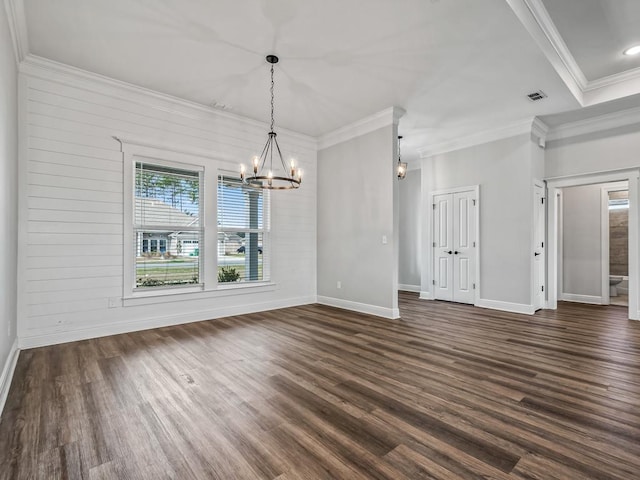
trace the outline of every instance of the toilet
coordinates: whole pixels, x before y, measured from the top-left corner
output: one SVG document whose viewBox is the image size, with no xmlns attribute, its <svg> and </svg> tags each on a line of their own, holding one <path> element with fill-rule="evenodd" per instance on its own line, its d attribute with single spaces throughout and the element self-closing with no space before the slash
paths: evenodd
<svg viewBox="0 0 640 480">
<path fill-rule="evenodd" d="M 622 276 L 610 276 L 609 278 L 610 290 L 610 296 L 613 297 L 618 296 L 617 285 L 618 285 L 622 282 L 623 278 Z"/>
</svg>

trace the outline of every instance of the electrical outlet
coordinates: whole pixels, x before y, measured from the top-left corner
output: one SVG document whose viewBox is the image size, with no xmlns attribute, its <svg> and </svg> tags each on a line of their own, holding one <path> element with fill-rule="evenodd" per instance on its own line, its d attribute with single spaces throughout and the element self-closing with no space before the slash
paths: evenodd
<svg viewBox="0 0 640 480">
<path fill-rule="evenodd" d="M 337 289 L 341 289 L 341 281 L 337 281 Z"/>
</svg>

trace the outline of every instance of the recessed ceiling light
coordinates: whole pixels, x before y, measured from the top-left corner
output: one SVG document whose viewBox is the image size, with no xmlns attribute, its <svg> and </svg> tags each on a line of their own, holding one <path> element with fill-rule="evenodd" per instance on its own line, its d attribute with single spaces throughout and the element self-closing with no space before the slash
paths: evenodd
<svg viewBox="0 0 640 480">
<path fill-rule="evenodd" d="M 631 56 L 635 55 L 640 54 L 640 45 L 636 45 L 626 49 L 623 53 L 625 54 L 623 55 Z"/>
</svg>

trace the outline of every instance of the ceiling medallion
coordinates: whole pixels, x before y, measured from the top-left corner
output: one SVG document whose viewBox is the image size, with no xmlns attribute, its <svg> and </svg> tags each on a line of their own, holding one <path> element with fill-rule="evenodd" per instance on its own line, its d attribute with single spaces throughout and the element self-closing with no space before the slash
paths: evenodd
<svg viewBox="0 0 640 480">
<path fill-rule="evenodd" d="M 252 161 L 253 171 L 253 175 L 246 175 L 245 165 L 241 165 L 241 171 L 240 176 L 243 182 L 253 187 L 276 190 L 280 190 L 295 189 L 299 188 L 302 180 L 302 170 L 297 168 L 293 159 L 290 160 L 289 168 L 284 162 L 280 148 L 277 141 L 277 135 L 274 129 L 274 66 L 279 60 L 277 56 L 273 55 L 267 55 L 266 60 L 271 66 L 271 85 L 270 89 L 271 97 L 271 117 L 270 130 L 268 133 L 268 138 L 260 156 L 255 156 Z M 275 155 L 276 159 L 275 171 L 273 161 Z M 278 164 L 278 159 L 282 169 Z"/>
</svg>

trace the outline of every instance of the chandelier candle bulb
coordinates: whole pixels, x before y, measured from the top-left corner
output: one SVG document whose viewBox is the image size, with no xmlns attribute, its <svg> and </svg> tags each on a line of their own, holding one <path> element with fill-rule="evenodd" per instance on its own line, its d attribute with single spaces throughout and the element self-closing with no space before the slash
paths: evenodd
<svg viewBox="0 0 640 480">
<path fill-rule="evenodd" d="M 243 180 L 244 182 L 245 174 L 246 169 L 244 164 L 241 165 L 241 170 L 240 174 L 241 180 Z"/>
</svg>

